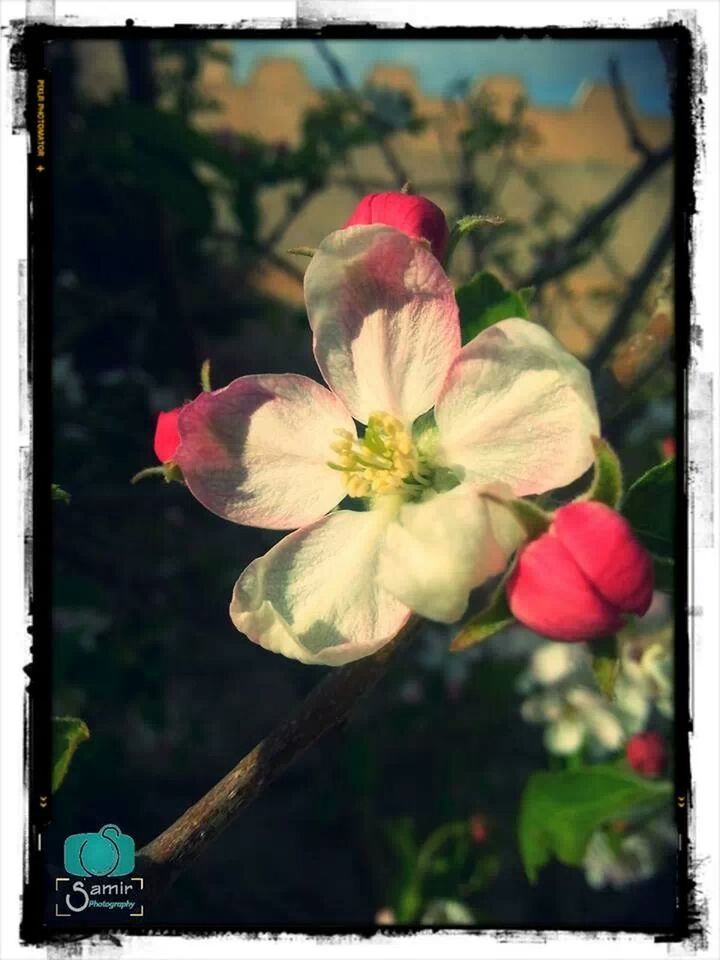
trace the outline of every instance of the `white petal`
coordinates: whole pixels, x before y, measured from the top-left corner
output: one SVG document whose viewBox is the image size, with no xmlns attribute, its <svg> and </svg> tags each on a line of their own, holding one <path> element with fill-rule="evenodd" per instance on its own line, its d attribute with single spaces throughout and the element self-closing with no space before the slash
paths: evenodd
<svg viewBox="0 0 720 960">
<path fill-rule="evenodd" d="M 249 564 L 235 585 L 230 611 L 234 625 L 252 640 L 267 649 L 307 663 L 340 665 L 374 653 L 396 635 L 410 616 L 409 609 L 385 591 L 377 582 L 378 557 L 388 520 L 380 511 L 358 512 L 341 510 L 287 536 L 267 553 Z"/>
<path fill-rule="evenodd" d="M 355 226 L 332 233 L 320 244 L 306 271 L 304 284 L 307 310 L 314 337 L 314 350 L 318 365 L 331 389 L 341 398 L 356 419 L 367 424 L 370 413 L 379 410 L 393 414 L 408 424 L 432 407 L 449 368 L 460 348 L 458 311 L 453 288 L 434 255 L 423 245 L 387 225 Z"/>
<path fill-rule="evenodd" d="M 554 642 L 541 645 L 534 653 L 531 659 L 531 670 L 535 678 L 544 685 L 551 685 L 557 683 L 573 671 L 577 669 L 586 653 L 582 648 L 578 650 L 578 645 Z"/>
<path fill-rule="evenodd" d="M 615 715 L 608 710 L 600 709 L 592 710 L 587 713 L 585 719 L 591 733 L 602 747 L 608 750 L 618 750 L 623 743 L 625 736 L 621 723 Z"/>
<path fill-rule="evenodd" d="M 293 529 L 315 521 L 337 505 L 345 495 L 340 474 L 326 465 L 334 456 L 330 444 L 339 440 L 335 429 L 344 429 L 355 435 L 354 422 L 340 401 L 325 387 L 306 377 L 289 374 L 240 377 L 222 389 L 201 394 L 191 403 L 183 407 L 179 418 L 180 446 L 176 456 L 190 491 L 206 508 L 231 521 L 271 529 Z"/>
<path fill-rule="evenodd" d="M 516 496 L 535 494 L 566 485 L 584 473 L 595 461 L 591 437 L 601 433 L 589 374 L 584 366 L 539 325 L 520 319 L 506 319 L 485 330 L 463 348 L 450 371 L 437 402 L 435 416 L 439 431 L 439 459 L 469 482 L 484 483 L 499 481 L 509 484 Z"/>
<path fill-rule="evenodd" d="M 574 753 L 579 749 L 583 742 L 585 734 L 585 726 L 579 719 L 563 718 L 549 725 L 545 730 L 544 742 L 547 750 L 553 754 L 562 755 L 569 755 Z"/>
<path fill-rule="evenodd" d="M 381 556 L 379 578 L 388 591 L 419 614 L 432 620 L 448 623 L 456 622 L 466 610 L 470 591 L 490 577 L 502 571 L 523 534 L 508 509 L 479 495 L 473 488 L 461 485 L 446 493 L 440 493 L 423 502 L 402 505 L 395 521 L 390 524 Z"/>
</svg>

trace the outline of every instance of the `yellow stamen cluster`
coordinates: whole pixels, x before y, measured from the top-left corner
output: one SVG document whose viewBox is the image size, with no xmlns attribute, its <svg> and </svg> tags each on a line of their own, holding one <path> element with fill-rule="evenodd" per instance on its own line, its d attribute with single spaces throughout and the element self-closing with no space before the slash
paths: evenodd
<svg viewBox="0 0 720 960">
<path fill-rule="evenodd" d="M 348 495 L 352 497 L 368 497 L 392 492 L 402 488 L 407 489 L 425 487 L 429 482 L 428 470 L 421 462 L 409 432 L 397 418 L 387 413 L 378 412 L 371 415 L 363 438 L 358 441 L 348 430 L 337 430 L 340 439 L 331 444 L 331 448 L 337 455 L 337 462 L 328 462 L 328 466 L 343 473 L 343 482 Z"/>
</svg>

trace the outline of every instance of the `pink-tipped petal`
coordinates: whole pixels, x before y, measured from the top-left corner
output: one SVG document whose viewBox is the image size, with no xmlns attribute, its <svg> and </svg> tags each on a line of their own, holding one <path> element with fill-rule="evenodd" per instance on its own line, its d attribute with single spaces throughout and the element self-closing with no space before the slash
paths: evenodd
<svg viewBox="0 0 720 960">
<path fill-rule="evenodd" d="M 563 348 L 553 336 L 536 324 L 517 318 L 503 320 L 483 332 L 463 348 L 450 371 L 437 402 L 435 414 L 440 436 L 440 455 L 447 466 L 472 483 L 484 484 L 496 481 L 507 483 L 516 496 L 536 494 L 569 484 L 583 474 L 595 461 L 591 437 L 600 433 L 599 422 L 589 374 L 584 366 Z"/>
<path fill-rule="evenodd" d="M 250 564 L 236 582 L 230 609 L 232 621 L 238 630 L 266 649 L 306 663 L 340 665 L 372 654 L 394 637 L 410 616 L 410 610 L 384 590 L 377 581 L 378 560 L 387 524 L 386 516 L 380 511 L 359 512 L 341 510 L 289 535 L 267 553 Z"/>
<path fill-rule="evenodd" d="M 623 624 L 618 610 L 598 593 L 594 589 L 561 542 L 548 532 L 520 550 L 515 567 L 509 577 L 506 589 L 509 605 L 513 614 L 521 623 L 545 637 L 566 641 L 580 641 L 613 633 Z"/>
<path fill-rule="evenodd" d="M 453 288 L 437 260 L 428 249 L 397 230 L 381 225 L 352 227 L 334 232 L 321 243 L 305 272 L 305 296 L 317 363 L 328 385 L 341 398 L 355 418 L 365 424 L 373 411 L 392 413 L 408 424 L 432 407 L 449 368 L 460 347 L 458 311 Z"/>
<path fill-rule="evenodd" d="M 579 502 L 566 505 L 557 511 L 552 526 L 553 533 L 567 549 L 577 564 L 599 593 L 620 610 L 641 615 L 647 612 L 652 600 L 654 581 L 652 558 L 648 552 L 637 540 L 628 521 L 613 509 L 599 502 Z"/>
<path fill-rule="evenodd" d="M 337 428 L 348 430 L 355 436 L 354 423 L 340 401 L 324 387 L 304 376 L 288 375 L 242 376 L 221 390 L 203 393 L 182 409 L 179 419 L 181 445 L 175 456 L 191 493 L 209 510 L 233 522 L 271 529 L 294 529 L 313 522 L 333 508 L 344 496 L 340 473 L 327 466 Z"/>
<path fill-rule="evenodd" d="M 181 408 L 179 407 L 167 412 L 160 412 L 157 419 L 154 440 L 154 453 L 163 464 L 173 460 L 180 441 L 178 429 L 178 420 Z"/>
</svg>

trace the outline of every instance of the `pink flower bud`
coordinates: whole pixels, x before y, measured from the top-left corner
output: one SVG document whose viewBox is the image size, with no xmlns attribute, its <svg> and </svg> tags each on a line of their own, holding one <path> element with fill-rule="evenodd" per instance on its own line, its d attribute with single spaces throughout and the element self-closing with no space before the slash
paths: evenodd
<svg viewBox="0 0 720 960">
<path fill-rule="evenodd" d="M 664 739 L 659 733 L 651 731 L 633 735 L 628 742 L 626 748 L 626 758 L 631 767 L 639 773 L 648 777 L 655 777 L 660 776 L 664 769 L 666 761 L 666 751 Z"/>
<path fill-rule="evenodd" d="M 412 237 L 428 241 L 436 258 L 442 259 L 446 249 L 449 235 L 446 219 L 442 210 L 426 198 L 398 192 L 369 194 L 361 200 L 344 226 L 383 224 L 394 228 Z"/>
<path fill-rule="evenodd" d="M 178 419 L 181 408 L 178 407 L 168 412 L 160 412 L 157 421 L 154 439 L 154 451 L 159 460 L 164 463 L 174 460 L 175 454 L 180 443 L 180 437 L 178 429 Z"/>
<path fill-rule="evenodd" d="M 670 459 L 676 455 L 676 441 L 674 436 L 668 435 L 661 442 L 661 449 L 664 459 Z"/>
<path fill-rule="evenodd" d="M 600 502 L 578 502 L 559 508 L 547 532 L 521 549 L 516 565 L 508 580 L 507 595 L 511 611 L 520 622 L 542 635 L 552 639 L 567 641 L 581 641 L 613 633 L 621 627 L 625 613 L 644 615 L 652 600 L 654 581 L 652 558 L 635 537 L 629 523 L 618 513 Z"/>
</svg>

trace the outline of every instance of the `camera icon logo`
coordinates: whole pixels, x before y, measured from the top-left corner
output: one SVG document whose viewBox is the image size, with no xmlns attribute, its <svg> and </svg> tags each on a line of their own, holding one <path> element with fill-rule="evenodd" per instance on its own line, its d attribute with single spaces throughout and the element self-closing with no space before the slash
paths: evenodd
<svg viewBox="0 0 720 960">
<path fill-rule="evenodd" d="M 135 866 L 135 842 L 130 836 L 126 835 L 114 824 L 104 825 L 97 833 L 85 833 L 70 835 L 64 842 L 64 866 L 67 873 L 75 876 L 88 877 L 115 877 L 124 876 L 132 872 Z"/>
</svg>

